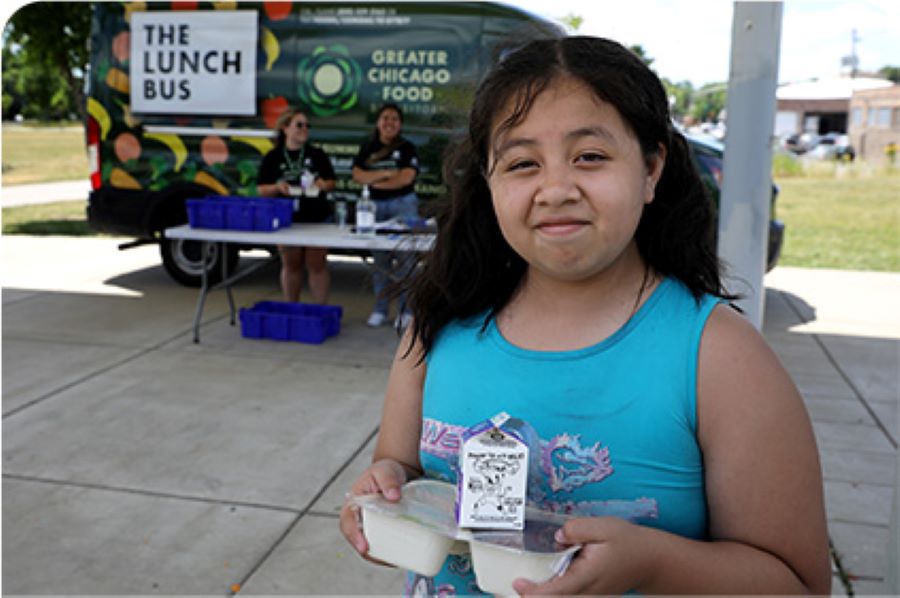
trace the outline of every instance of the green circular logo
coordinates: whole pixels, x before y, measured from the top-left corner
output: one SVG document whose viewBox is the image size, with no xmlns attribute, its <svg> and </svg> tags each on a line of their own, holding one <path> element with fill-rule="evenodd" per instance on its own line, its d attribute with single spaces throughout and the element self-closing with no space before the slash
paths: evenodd
<svg viewBox="0 0 900 598">
<path fill-rule="evenodd" d="M 308 105 L 316 116 L 329 116 L 352 108 L 358 102 L 358 91 L 361 80 L 361 68 L 352 58 L 347 48 L 340 45 L 326 47 L 322 46 L 316 47 L 312 54 L 301 60 L 298 66 L 299 83 L 298 94 L 301 100 Z"/>
</svg>

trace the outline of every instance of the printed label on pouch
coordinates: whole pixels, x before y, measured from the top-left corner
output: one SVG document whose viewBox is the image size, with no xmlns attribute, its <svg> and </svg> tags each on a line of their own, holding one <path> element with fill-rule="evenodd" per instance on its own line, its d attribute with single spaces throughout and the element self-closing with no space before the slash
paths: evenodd
<svg viewBox="0 0 900 598">
<path fill-rule="evenodd" d="M 459 462 L 460 466 L 457 510 L 458 522 L 461 527 L 497 529 L 523 529 L 527 485 L 529 448 L 515 432 L 503 429 L 503 425 L 510 417 L 504 413 L 472 427 L 464 433 Z"/>
</svg>

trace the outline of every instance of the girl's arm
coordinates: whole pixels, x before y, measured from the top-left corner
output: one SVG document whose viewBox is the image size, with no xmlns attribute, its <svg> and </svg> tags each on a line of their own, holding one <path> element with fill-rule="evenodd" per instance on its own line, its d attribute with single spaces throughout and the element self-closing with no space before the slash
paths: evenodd
<svg viewBox="0 0 900 598">
<path fill-rule="evenodd" d="M 422 391 L 425 374 L 425 363 L 418 363 L 421 349 L 418 343 L 405 358 L 412 327 L 409 327 L 399 345 L 391 369 L 384 403 L 380 428 L 372 465 L 356 480 L 349 493 L 353 495 L 379 493 L 389 500 L 394 501 L 400 500 L 400 488 L 406 481 L 420 477 L 422 470 L 419 460 L 419 442 L 421 433 Z M 368 545 L 359 527 L 358 514 L 347 502 L 341 511 L 340 526 L 345 538 L 364 556 L 368 550 Z"/>
<path fill-rule="evenodd" d="M 646 594 L 678 593 L 747 594 L 830 593 L 831 573 L 820 467 L 814 435 L 802 399 L 783 367 L 757 331 L 733 310 L 721 305 L 714 310 L 704 330 L 699 354 L 697 414 L 698 435 L 704 458 L 706 491 L 709 510 L 709 541 L 697 541 L 610 517 L 572 520 L 564 528 L 565 541 L 586 544 L 565 575 L 541 585 L 518 582 L 519 592 L 557 594 L 625 592 L 631 588 Z"/>
<path fill-rule="evenodd" d="M 422 396 L 426 367 L 423 360 L 420 364 L 421 346 L 417 343 L 407 356 L 406 350 L 409 346 L 410 328 L 408 328 L 398 346 L 390 372 L 382 413 L 381 426 L 373 457 L 373 463 L 387 458 L 403 465 L 408 480 L 422 476 L 422 470 L 419 459 L 419 445 L 421 433 L 422 407 Z"/>
</svg>

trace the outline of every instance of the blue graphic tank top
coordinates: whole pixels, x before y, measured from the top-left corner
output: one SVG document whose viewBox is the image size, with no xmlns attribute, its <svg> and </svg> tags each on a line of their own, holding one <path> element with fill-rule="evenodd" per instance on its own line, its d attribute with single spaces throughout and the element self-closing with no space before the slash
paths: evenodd
<svg viewBox="0 0 900 598">
<path fill-rule="evenodd" d="M 506 342 L 492 319 L 482 332 L 484 316 L 449 323 L 440 333 L 428 357 L 423 396 L 423 414 L 420 458 L 426 477 L 456 483 L 457 452 L 463 430 L 502 411 L 530 423 L 540 438 L 540 480 L 530 480 L 529 499 L 545 510 L 581 516 L 612 515 L 691 538 L 707 537 L 707 511 L 702 454 L 696 437 L 696 377 L 699 343 L 706 320 L 719 299 L 707 295 L 697 302 L 686 287 L 676 279 L 666 278 L 625 325 L 597 345 L 570 351 L 538 351 L 522 349 Z M 410 574 L 406 582 L 408 595 L 480 594 L 468 555 L 451 555 L 438 575 L 428 579 Z"/>
</svg>

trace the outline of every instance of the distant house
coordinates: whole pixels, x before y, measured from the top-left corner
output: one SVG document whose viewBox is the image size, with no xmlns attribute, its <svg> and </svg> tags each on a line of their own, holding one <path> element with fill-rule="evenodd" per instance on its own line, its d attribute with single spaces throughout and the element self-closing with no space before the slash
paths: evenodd
<svg viewBox="0 0 900 598">
<path fill-rule="evenodd" d="M 859 157 L 870 162 L 879 162 L 887 159 L 885 148 L 889 143 L 900 144 L 900 84 L 884 88 L 855 91 L 850 100 L 849 136 L 851 145 L 855 148 Z"/>
<path fill-rule="evenodd" d="M 807 133 L 822 134 L 832 132 L 847 133 L 851 98 L 855 92 L 866 90 L 888 88 L 894 85 L 890 80 L 866 77 L 837 77 L 782 85 L 776 90 L 777 106 L 774 132 L 776 136 Z"/>
</svg>

